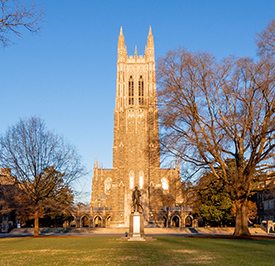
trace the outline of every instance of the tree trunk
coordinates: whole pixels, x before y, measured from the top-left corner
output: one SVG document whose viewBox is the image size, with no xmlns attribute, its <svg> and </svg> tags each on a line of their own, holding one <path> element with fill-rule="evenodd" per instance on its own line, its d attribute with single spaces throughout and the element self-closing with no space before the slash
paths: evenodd
<svg viewBox="0 0 275 266">
<path fill-rule="evenodd" d="M 34 220 L 35 225 L 34 230 L 34 236 L 39 236 L 39 214 L 37 209 L 35 212 L 34 218 L 35 222 Z"/>
<path fill-rule="evenodd" d="M 236 219 L 235 230 L 233 235 L 236 236 L 247 236 L 251 235 L 248 228 L 247 209 L 247 199 L 238 199 L 240 200 L 235 200 L 236 208 Z"/>
</svg>

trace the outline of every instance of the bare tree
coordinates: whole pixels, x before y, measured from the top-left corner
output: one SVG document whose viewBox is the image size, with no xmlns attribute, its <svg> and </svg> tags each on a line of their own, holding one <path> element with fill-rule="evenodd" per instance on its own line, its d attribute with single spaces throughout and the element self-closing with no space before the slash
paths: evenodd
<svg viewBox="0 0 275 266">
<path fill-rule="evenodd" d="M 43 217 L 45 210 L 52 208 L 64 208 L 72 202 L 72 197 L 71 186 L 72 182 L 82 176 L 85 172 L 75 148 L 61 137 L 47 130 L 43 121 L 39 118 L 35 117 L 31 117 L 30 119 L 20 120 L 18 124 L 9 128 L 4 136 L 1 137 L 0 142 L 1 147 L 0 160 L 1 165 L 12 169 L 14 178 L 20 189 L 19 198 L 21 203 L 20 206 L 22 213 L 32 213 L 35 220 L 35 236 L 39 236 L 39 217 Z"/>
<path fill-rule="evenodd" d="M 269 54 L 270 55 L 274 55 L 275 53 L 275 19 L 272 19 L 267 26 L 261 33 L 257 33 L 256 36 L 256 43 L 258 47 L 258 53 L 261 55 L 265 55 Z"/>
<path fill-rule="evenodd" d="M 169 51 L 164 58 L 160 59 L 158 63 L 159 101 L 162 132 L 161 141 L 165 149 L 193 166 L 194 171 L 210 169 L 216 178 L 228 188 L 236 206 L 236 225 L 234 235 L 249 235 L 247 219 L 247 201 L 250 194 L 255 191 L 254 184 L 269 176 L 266 171 L 275 169 L 272 159 L 275 154 L 275 66 L 274 60 L 265 58 L 256 63 L 247 58 L 227 58 L 218 63 L 212 55 L 205 53 L 192 53 L 183 48 L 173 51 Z M 233 160 L 235 163 L 234 172 L 227 162 Z M 221 174 L 217 173 L 218 168 Z"/>
<path fill-rule="evenodd" d="M 0 0 L 0 42 L 3 46 L 7 46 L 12 41 L 7 37 L 9 33 L 13 33 L 18 36 L 22 38 L 22 34 L 18 29 L 22 27 L 29 31 L 34 33 L 39 31 L 41 27 L 41 23 L 44 12 L 41 6 L 34 1 L 30 4 L 26 3 L 29 1 L 13 0 Z"/>
</svg>

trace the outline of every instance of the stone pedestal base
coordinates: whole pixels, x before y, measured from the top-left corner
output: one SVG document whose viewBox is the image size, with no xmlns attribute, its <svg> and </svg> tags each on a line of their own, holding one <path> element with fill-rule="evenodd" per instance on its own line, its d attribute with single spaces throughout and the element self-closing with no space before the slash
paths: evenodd
<svg viewBox="0 0 275 266">
<path fill-rule="evenodd" d="M 135 213 L 130 214 L 130 222 L 129 233 L 129 237 L 128 241 L 145 241 L 144 236 L 144 219 L 143 215 L 137 212 L 133 212 Z"/>
<path fill-rule="evenodd" d="M 145 241 L 145 238 L 136 236 L 132 236 L 134 237 L 130 237 L 129 236 L 128 241 Z"/>
</svg>

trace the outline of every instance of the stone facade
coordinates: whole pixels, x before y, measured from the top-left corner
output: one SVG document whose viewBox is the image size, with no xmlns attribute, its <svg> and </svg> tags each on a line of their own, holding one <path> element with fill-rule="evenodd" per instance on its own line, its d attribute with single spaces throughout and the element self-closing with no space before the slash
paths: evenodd
<svg viewBox="0 0 275 266">
<path fill-rule="evenodd" d="M 137 54 L 137 47 L 134 56 L 128 56 L 123 34 L 121 27 L 118 42 L 117 75 L 116 84 L 116 102 L 114 115 L 113 169 L 103 169 L 96 159 L 94 166 L 94 172 L 92 182 L 92 191 L 90 217 L 92 226 L 128 227 L 132 204 L 132 193 L 136 185 L 141 192 L 141 203 L 143 211 L 145 226 L 167 226 L 171 217 L 171 207 L 177 207 L 177 217 L 180 222 L 190 212 L 180 207 L 182 202 L 180 172 L 179 166 L 176 162 L 167 169 L 160 168 L 160 156 L 159 133 L 158 114 L 156 88 L 154 44 L 152 32 L 150 27 L 144 56 Z"/>
</svg>

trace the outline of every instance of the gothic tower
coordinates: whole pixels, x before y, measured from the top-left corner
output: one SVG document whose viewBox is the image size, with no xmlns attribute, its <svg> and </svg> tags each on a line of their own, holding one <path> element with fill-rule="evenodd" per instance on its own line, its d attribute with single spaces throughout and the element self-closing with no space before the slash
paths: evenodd
<svg viewBox="0 0 275 266">
<path fill-rule="evenodd" d="M 147 43 L 145 50 L 145 56 L 137 56 L 137 48 L 135 48 L 135 55 L 127 57 L 127 52 L 121 27 L 118 44 L 117 78 L 116 84 L 116 105 L 114 113 L 115 120 L 114 127 L 113 166 L 117 173 L 116 180 L 119 184 L 122 182 L 128 191 L 126 198 L 125 215 L 130 212 L 131 196 L 131 192 L 137 185 L 142 192 L 142 201 L 147 213 L 150 202 L 150 184 L 156 183 L 158 178 L 160 162 L 159 153 L 159 146 L 158 109 L 156 105 L 155 59 L 154 56 L 154 45 L 152 32 L 150 27 Z"/>
<path fill-rule="evenodd" d="M 120 34 L 118 40 L 117 74 L 116 83 L 116 97 L 114 115 L 113 169 L 103 169 L 98 167 L 98 162 L 95 162 L 92 192 L 91 207 L 91 212 L 94 217 L 104 210 L 105 216 L 111 226 L 127 226 L 129 222 L 129 215 L 131 211 L 132 198 L 132 192 L 137 185 L 141 193 L 141 202 L 144 209 L 144 217 L 147 224 L 152 223 L 151 219 L 156 219 L 156 213 L 163 205 L 163 194 L 167 194 L 173 191 L 175 184 L 175 180 L 179 178 L 179 170 L 178 165 L 173 169 L 160 169 L 159 138 L 158 112 L 156 90 L 155 63 L 153 34 L 150 27 L 144 56 L 137 54 L 137 48 L 135 48 L 135 54 L 128 56 L 122 29 L 120 29 Z M 101 216 L 99 218 L 103 220 Z"/>
</svg>

